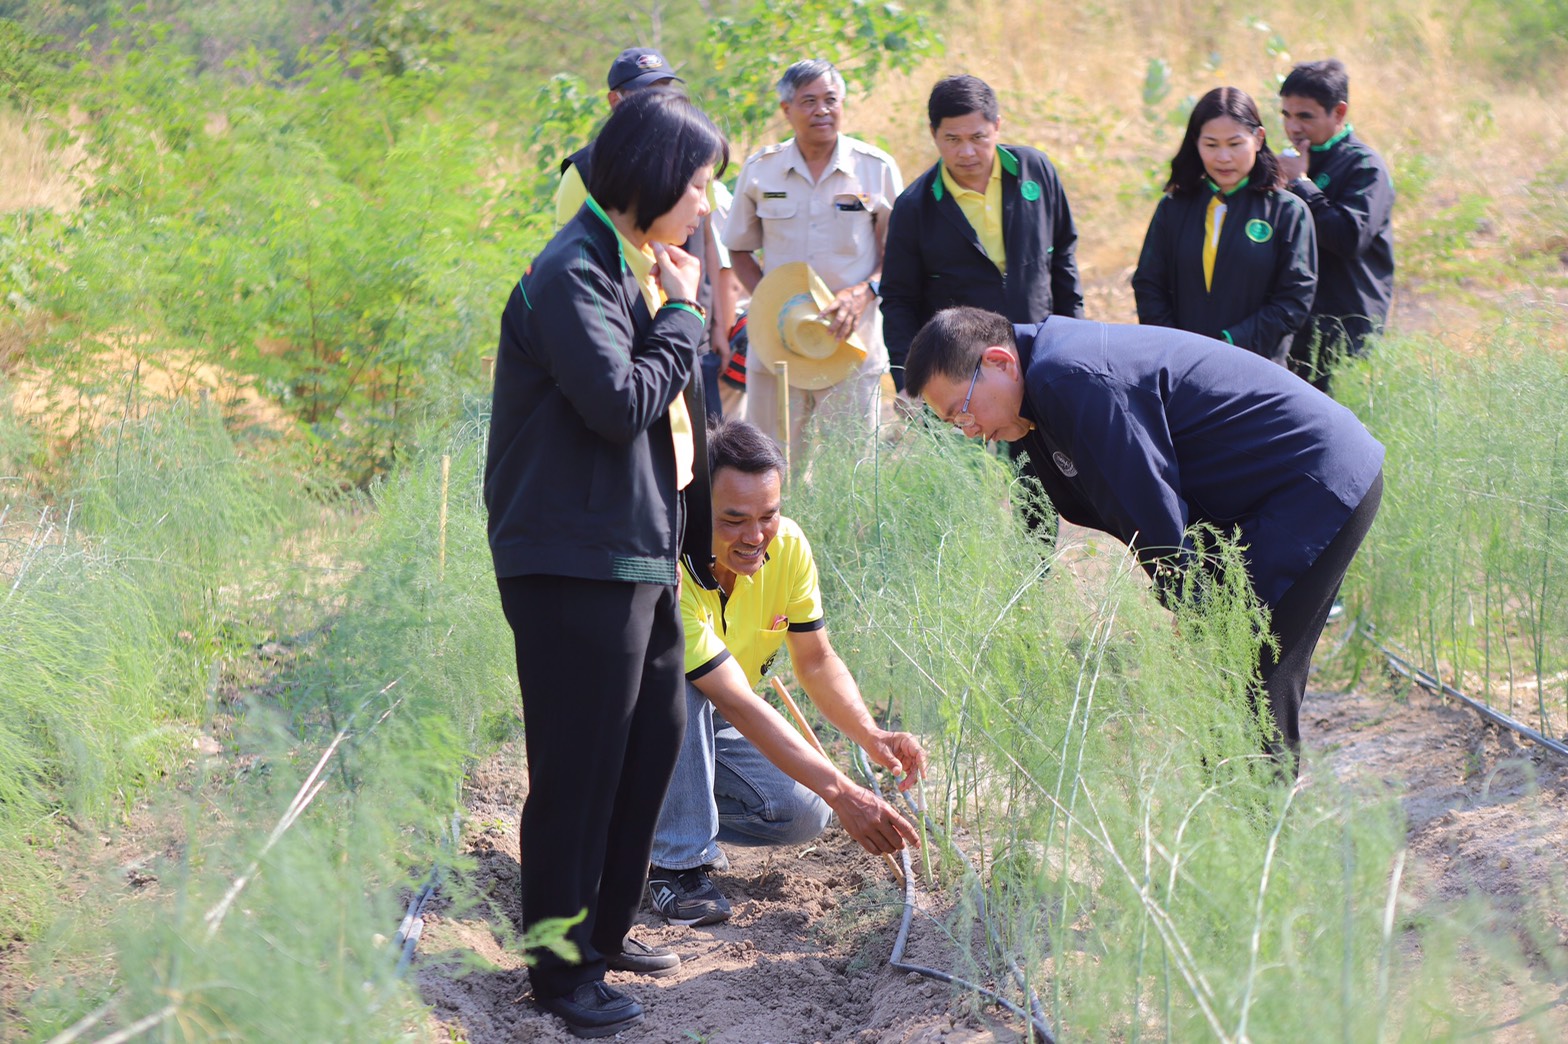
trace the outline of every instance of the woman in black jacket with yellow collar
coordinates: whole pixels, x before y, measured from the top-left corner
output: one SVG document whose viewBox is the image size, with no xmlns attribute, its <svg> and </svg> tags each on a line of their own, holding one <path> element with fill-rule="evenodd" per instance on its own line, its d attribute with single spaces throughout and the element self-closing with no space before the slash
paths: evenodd
<svg viewBox="0 0 1568 1044">
<path fill-rule="evenodd" d="M 490 543 L 504 612 L 514 633 L 530 786 L 521 821 L 523 927 L 586 914 L 566 935 L 580 956 L 571 962 L 545 948 L 531 952 L 534 1000 L 580 1036 L 604 1036 L 640 1023 L 643 1009 L 631 997 L 603 983 L 606 968 L 656 974 L 675 970 L 680 958 L 627 936 L 643 892 L 655 823 L 681 746 L 685 714 L 683 640 L 676 593 L 683 529 L 691 528 L 692 575 L 710 579 L 711 537 L 701 397 L 691 377 L 706 318 L 694 301 L 701 263 L 679 248 L 708 211 L 707 183 L 728 163 L 727 144 L 709 119 L 678 93 L 650 88 L 623 97 L 597 139 L 586 204 L 550 241 L 512 292 L 502 318 L 485 483 Z"/>
<path fill-rule="evenodd" d="M 1314 227 L 1308 207 L 1283 188 L 1276 158 L 1268 148 L 1255 103 L 1242 91 L 1227 86 L 1209 91 L 1193 109 L 1182 144 L 1171 163 L 1171 175 L 1148 231 L 1133 282 L 1140 324 L 1180 328 L 1232 343 L 1284 365 L 1294 333 L 1307 321 L 1316 287 L 1317 259 Z"/>
</svg>

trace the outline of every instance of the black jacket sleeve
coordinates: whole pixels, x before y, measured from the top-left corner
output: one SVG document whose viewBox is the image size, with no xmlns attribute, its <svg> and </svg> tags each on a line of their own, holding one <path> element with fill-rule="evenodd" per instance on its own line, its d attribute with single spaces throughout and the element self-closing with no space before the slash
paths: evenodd
<svg viewBox="0 0 1568 1044">
<path fill-rule="evenodd" d="M 895 204 L 890 216 L 884 253 L 881 285 L 883 332 L 893 382 L 899 391 L 904 390 L 904 367 L 910 344 L 921 327 L 921 309 L 924 275 L 918 236 L 920 200 L 907 191 Z"/>
<path fill-rule="evenodd" d="M 1327 255 L 1348 259 L 1354 258 L 1365 252 L 1386 224 L 1394 202 L 1394 191 L 1390 179 L 1369 157 L 1357 166 L 1344 189 L 1336 193 L 1337 199 L 1331 199 L 1309 180 L 1297 179 L 1290 183 L 1290 190 L 1307 204 L 1313 216 L 1319 249 Z"/>
<path fill-rule="evenodd" d="M 1314 298 L 1317 280 L 1317 259 L 1315 233 L 1309 214 L 1288 196 L 1279 197 L 1286 205 L 1280 207 L 1275 224 L 1278 241 L 1274 270 L 1264 302 L 1256 312 L 1226 329 L 1233 342 L 1284 366 L 1289 350 L 1289 339 L 1307 320 Z"/>
<path fill-rule="evenodd" d="M 621 301 L 622 288 L 608 274 L 585 258 L 579 258 L 538 285 L 529 282 L 525 289 L 536 333 L 527 343 L 589 429 L 609 441 L 625 445 L 650 428 L 667 410 L 688 381 L 704 325 L 694 312 L 673 308 L 660 309 L 640 338 L 635 336 L 631 318 Z"/>
<path fill-rule="evenodd" d="M 1053 187 L 1056 205 L 1052 220 L 1054 242 L 1051 259 L 1052 314 L 1065 315 L 1074 318 L 1084 318 L 1084 298 L 1075 256 L 1077 235 L 1066 194 L 1058 179 Z M 1031 321 L 1044 317 L 1031 317 Z"/>
<path fill-rule="evenodd" d="M 1174 299 L 1173 254 L 1175 247 L 1171 225 L 1173 204 L 1168 196 L 1161 199 L 1151 220 L 1132 281 L 1139 323 L 1143 325 L 1173 327 L 1177 326 Z"/>
</svg>

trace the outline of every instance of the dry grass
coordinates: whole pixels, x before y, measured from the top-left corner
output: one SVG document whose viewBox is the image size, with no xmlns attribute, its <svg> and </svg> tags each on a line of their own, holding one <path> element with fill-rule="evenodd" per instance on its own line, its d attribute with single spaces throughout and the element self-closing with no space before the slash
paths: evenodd
<svg viewBox="0 0 1568 1044">
<path fill-rule="evenodd" d="M 1326 4 L 1317 9 L 1255 8 L 1226 2 L 1111 0 L 1092 5 L 1045 5 L 1035 0 L 980 0 L 955 11 L 943 26 L 948 50 L 907 77 L 888 78 L 868 97 L 855 97 L 848 121 L 854 132 L 885 143 L 911 178 L 937 158 L 924 124 L 928 87 L 942 75 L 969 71 L 987 80 L 1001 96 L 1005 139 L 1042 148 L 1057 164 L 1073 204 L 1091 317 L 1130 322 L 1134 316 L 1128 282 L 1165 168 L 1180 139 L 1181 127 L 1164 119 L 1183 99 L 1222 84 L 1238 85 L 1256 97 L 1270 121 L 1275 107 L 1271 82 L 1297 61 L 1336 55 L 1345 61 L 1352 75 L 1352 124 L 1388 161 L 1402 192 L 1395 219 L 1403 283 L 1396 301 L 1395 327 L 1442 333 L 1463 341 L 1497 309 L 1516 306 L 1521 296 L 1549 304 L 1557 298 L 1541 288 L 1568 280 L 1568 263 L 1550 260 L 1568 252 L 1567 192 L 1536 184 L 1544 160 L 1568 154 L 1568 110 L 1533 87 L 1500 87 L 1480 68 L 1450 6 L 1429 0 L 1402 3 L 1394 14 L 1377 5 Z M 1485 220 L 1462 248 L 1460 257 L 1485 273 L 1472 291 L 1433 306 L 1414 277 L 1421 264 L 1413 231 L 1477 193 L 1489 197 Z M 1149 61 L 1170 62 L 1172 89 L 1152 121 L 1145 113 L 1141 88 Z M 1520 257 L 1546 258 L 1523 273 L 1510 271 Z M 1267 44 L 1274 33 L 1286 43 L 1287 54 L 1270 55 Z"/>
<path fill-rule="evenodd" d="M 81 189 L 75 172 L 85 157 L 85 151 L 77 143 L 58 150 L 50 148 L 50 138 L 56 128 L 48 119 L 0 109 L 0 212 L 42 208 L 64 212 L 79 204 Z"/>
<path fill-rule="evenodd" d="M 214 401 L 232 429 L 277 432 L 288 431 L 291 423 L 286 412 L 251 381 L 182 349 L 153 348 L 144 337 L 115 334 L 104 344 L 84 344 L 65 356 L 62 370 L 19 364 L 5 386 L 10 411 L 46 432 L 57 447 L 73 447 L 83 436 L 129 420 L 137 420 L 174 401 Z"/>
</svg>

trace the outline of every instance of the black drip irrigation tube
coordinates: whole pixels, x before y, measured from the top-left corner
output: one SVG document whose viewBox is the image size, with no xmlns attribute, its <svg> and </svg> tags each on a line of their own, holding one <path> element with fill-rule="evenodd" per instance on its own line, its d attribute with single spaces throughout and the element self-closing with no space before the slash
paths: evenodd
<svg viewBox="0 0 1568 1044">
<path fill-rule="evenodd" d="M 1561 741 L 1551 738 L 1486 704 L 1467 695 L 1413 664 L 1410 660 L 1388 648 L 1380 639 L 1371 623 L 1358 622 L 1357 629 L 1385 658 L 1393 670 L 1431 692 L 1456 699 L 1475 711 L 1483 718 L 1497 725 L 1508 729 L 1561 757 L 1568 758 L 1568 746 Z"/>
<path fill-rule="evenodd" d="M 394 943 L 399 955 L 396 967 L 396 975 L 404 974 L 410 963 L 423 929 L 423 913 L 439 886 L 441 865 L 437 863 L 432 869 L 424 884 L 411 899 L 404 916 L 394 936 Z M 460 835 L 461 813 L 454 810 L 450 823 L 450 831 L 447 841 L 454 853 Z"/>
<path fill-rule="evenodd" d="M 917 974 L 984 996 L 1026 1022 L 1030 1028 L 1033 1039 L 1043 1044 L 1056 1044 L 1040 1001 L 1015 960 L 1007 955 L 1008 967 L 1015 982 L 1028 999 L 1029 1011 L 996 992 L 942 970 L 905 961 L 903 957 L 910 933 L 915 910 L 914 873 L 908 846 L 899 852 L 903 879 L 901 923 L 887 964 L 895 970 Z M 1006 953 L 988 916 L 984 893 L 974 864 L 950 836 L 943 834 L 944 839 L 960 857 L 976 882 L 974 899 L 989 941 L 997 953 Z M 884 795 L 863 750 L 856 745 L 854 752 L 857 767 L 879 797 Z M 942 835 L 940 827 L 923 809 L 917 808 L 905 793 L 902 797 L 911 811 L 925 821 L 928 831 Z"/>
</svg>

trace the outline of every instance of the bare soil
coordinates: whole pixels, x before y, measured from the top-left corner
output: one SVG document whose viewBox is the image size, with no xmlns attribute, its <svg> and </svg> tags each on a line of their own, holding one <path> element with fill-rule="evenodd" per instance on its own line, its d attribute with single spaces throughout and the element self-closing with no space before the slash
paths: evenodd
<svg viewBox="0 0 1568 1044">
<path fill-rule="evenodd" d="M 633 933 L 650 944 L 670 946 L 684 958 L 678 973 L 656 979 L 611 972 L 608 981 L 636 995 L 647 1011 L 645 1026 L 624 1036 L 650 1042 L 729 1041 L 908 1041 L 1022 1039 L 1005 1022 L 962 1004 L 953 1005 L 947 987 L 885 968 L 901 911 L 900 896 L 888 869 L 835 828 L 813 845 L 798 848 L 730 849 L 731 868 L 714 879 L 734 904 L 734 917 L 724 924 L 699 928 L 671 927 L 645 911 Z M 574 1040 L 561 1023 L 533 1007 L 520 954 L 503 942 L 521 917 L 517 822 L 526 787 L 521 753 L 511 745 L 479 767 L 470 780 L 463 843 L 475 866 L 470 884 L 489 899 L 489 909 L 456 910 L 444 900 L 427 913 L 413 975 L 437 1025 L 435 1037 L 481 1042 Z M 923 910 L 906 957 L 911 961 L 951 966 L 952 954 L 936 943 L 930 917 L 943 918 L 945 909 Z"/>
<path fill-rule="evenodd" d="M 808 1041 L 917 1042 L 1024 1039 L 1022 1022 L 935 982 L 892 970 L 886 964 L 899 918 L 899 894 L 887 870 L 835 828 L 817 844 L 800 849 L 730 849 L 731 869 L 714 877 L 736 907 L 732 921 L 708 928 L 672 928 L 645 912 L 636 931 L 645 941 L 672 947 L 684 958 L 678 974 L 658 979 L 611 973 L 610 982 L 635 994 L 647 1011 L 645 1024 L 624 1037 L 655 1042 L 769 1042 Z M 1487 896 L 1502 927 L 1528 939 L 1540 975 L 1550 975 L 1545 947 L 1568 947 L 1568 913 L 1560 902 L 1540 920 L 1544 896 L 1563 896 L 1568 853 L 1568 765 L 1484 723 L 1473 712 L 1415 689 L 1392 686 L 1383 692 L 1311 693 L 1304 711 L 1309 777 L 1344 781 L 1371 794 L 1396 792 L 1409 819 L 1409 856 L 1402 884 L 1407 906 Z M 561 1023 L 533 1008 L 521 956 L 508 944 L 520 914 L 517 824 L 526 783 L 520 750 L 510 747 L 480 766 L 471 780 L 463 845 L 473 861 L 473 883 L 491 906 L 459 910 L 443 899 L 428 913 L 414 973 L 438 1038 L 488 1042 L 572 1040 Z M 1478 998 L 1496 1018 L 1492 1040 L 1537 1040 L 1542 1017 L 1568 1031 L 1568 988 L 1559 983 L 1554 1011 L 1531 1013 L 1521 995 Z M 939 927 L 950 907 L 922 890 L 908 959 L 951 969 L 962 960 Z"/>
</svg>

